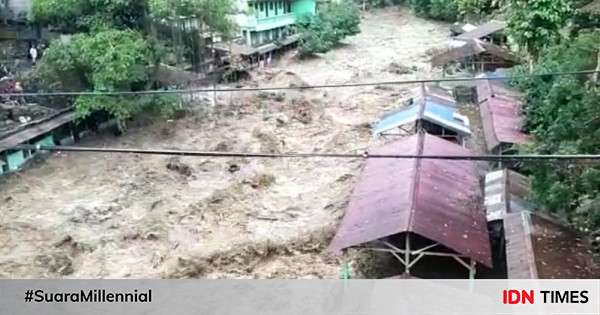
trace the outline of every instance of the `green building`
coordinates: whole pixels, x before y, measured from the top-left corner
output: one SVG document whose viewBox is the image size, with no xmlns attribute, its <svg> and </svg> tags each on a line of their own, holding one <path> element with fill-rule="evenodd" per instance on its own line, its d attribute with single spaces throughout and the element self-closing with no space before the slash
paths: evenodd
<svg viewBox="0 0 600 315">
<path fill-rule="evenodd" d="M 316 10 L 316 0 L 239 0 L 238 7 L 241 13 L 236 16 L 236 21 L 240 30 L 240 35 L 247 46 L 257 47 L 271 43 L 286 38 L 295 33 L 294 26 L 297 18 L 305 14 L 315 14 Z"/>
</svg>

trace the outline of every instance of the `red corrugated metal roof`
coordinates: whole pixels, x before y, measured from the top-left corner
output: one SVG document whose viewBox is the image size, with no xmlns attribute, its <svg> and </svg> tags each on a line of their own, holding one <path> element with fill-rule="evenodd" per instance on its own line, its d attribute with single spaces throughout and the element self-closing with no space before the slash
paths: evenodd
<svg viewBox="0 0 600 315">
<path fill-rule="evenodd" d="M 330 247 L 333 252 L 396 234 L 406 232 L 411 232 L 437 242 L 461 254 L 466 255 L 488 266 L 492 265 L 489 239 L 484 211 L 481 206 L 481 189 L 475 164 L 471 161 L 399 159 L 369 159 L 351 198 L 349 206 Z M 421 134 L 406 138 L 372 149 L 369 153 L 380 154 L 469 155 L 470 151 L 453 143 L 431 135 Z"/>
<path fill-rule="evenodd" d="M 484 134 L 488 150 L 492 151 L 498 147 L 501 143 L 514 144 L 521 144 L 528 142 L 528 137 L 522 130 L 523 117 L 521 113 L 521 99 L 518 93 L 512 91 L 502 83 L 489 80 L 485 80 L 478 83 L 477 89 Z"/>
</svg>

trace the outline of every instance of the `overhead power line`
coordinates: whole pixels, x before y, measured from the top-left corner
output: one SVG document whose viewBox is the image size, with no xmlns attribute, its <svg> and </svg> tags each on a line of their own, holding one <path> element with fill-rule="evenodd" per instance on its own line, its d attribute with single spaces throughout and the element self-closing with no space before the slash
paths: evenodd
<svg viewBox="0 0 600 315">
<path fill-rule="evenodd" d="M 417 159 L 450 160 L 487 161 L 495 162 L 510 161 L 600 161 L 600 154 L 596 155 L 506 155 L 502 156 L 496 155 L 427 155 L 395 154 L 373 154 L 366 152 L 359 154 L 329 153 L 255 153 L 184 150 L 150 149 L 130 148 L 101 148 L 69 146 L 19 145 L 11 148 L 17 150 L 34 150 L 53 151 L 76 152 L 109 153 L 129 154 L 152 155 L 175 156 L 186 156 L 214 158 L 254 158 L 269 159 L 292 158 L 320 158 L 343 159 Z"/>
<path fill-rule="evenodd" d="M 333 84 L 278 87 L 235 88 L 217 88 L 209 89 L 205 88 L 189 89 L 155 90 L 102 92 L 98 91 L 76 92 L 51 92 L 29 93 L 0 93 L 0 97 L 34 97 L 79 96 L 126 96 L 149 95 L 185 94 L 200 93 L 229 92 L 277 91 L 280 90 L 298 90 L 311 89 L 342 88 L 372 86 L 391 85 L 402 85 L 431 83 L 452 82 L 462 82 L 488 80 L 508 80 L 537 77 L 558 76 L 580 75 L 600 73 L 598 70 L 587 70 L 583 71 L 557 72 L 542 74 L 535 74 L 510 76 L 463 78 L 426 79 L 418 80 L 386 81 L 378 82 L 353 83 Z"/>
</svg>

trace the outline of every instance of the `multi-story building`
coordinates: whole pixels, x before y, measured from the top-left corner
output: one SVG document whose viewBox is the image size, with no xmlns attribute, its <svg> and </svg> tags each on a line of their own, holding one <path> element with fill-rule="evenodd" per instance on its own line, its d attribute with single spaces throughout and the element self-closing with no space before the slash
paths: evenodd
<svg viewBox="0 0 600 315">
<path fill-rule="evenodd" d="M 307 14 L 315 14 L 316 10 L 316 0 L 238 0 L 238 13 L 235 17 L 236 22 L 240 30 L 240 34 L 246 46 L 258 47 L 279 40 L 286 38 L 294 33 L 294 26 L 298 17 Z"/>
</svg>

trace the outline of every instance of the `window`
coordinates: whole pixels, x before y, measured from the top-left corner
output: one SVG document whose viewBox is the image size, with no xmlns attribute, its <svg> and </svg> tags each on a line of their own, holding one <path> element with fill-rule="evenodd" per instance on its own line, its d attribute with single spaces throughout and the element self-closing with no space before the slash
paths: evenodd
<svg viewBox="0 0 600 315">
<path fill-rule="evenodd" d="M 260 11 L 263 11 L 264 9 L 264 3 L 261 2 L 260 5 Z"/>
<path fill-rule="evenodd" d="M 274 6 L 273 2 L 270 2 L 269 4 L 270 10 L 274 10 Z"/>
<path fill-rule="evenodd" d="M 290 13 L 291 11 L 291 5 L 288 1 L 287 3 L 286 1 L 285 8 L 284 12 L 286 13 Z"/>
</svg>

